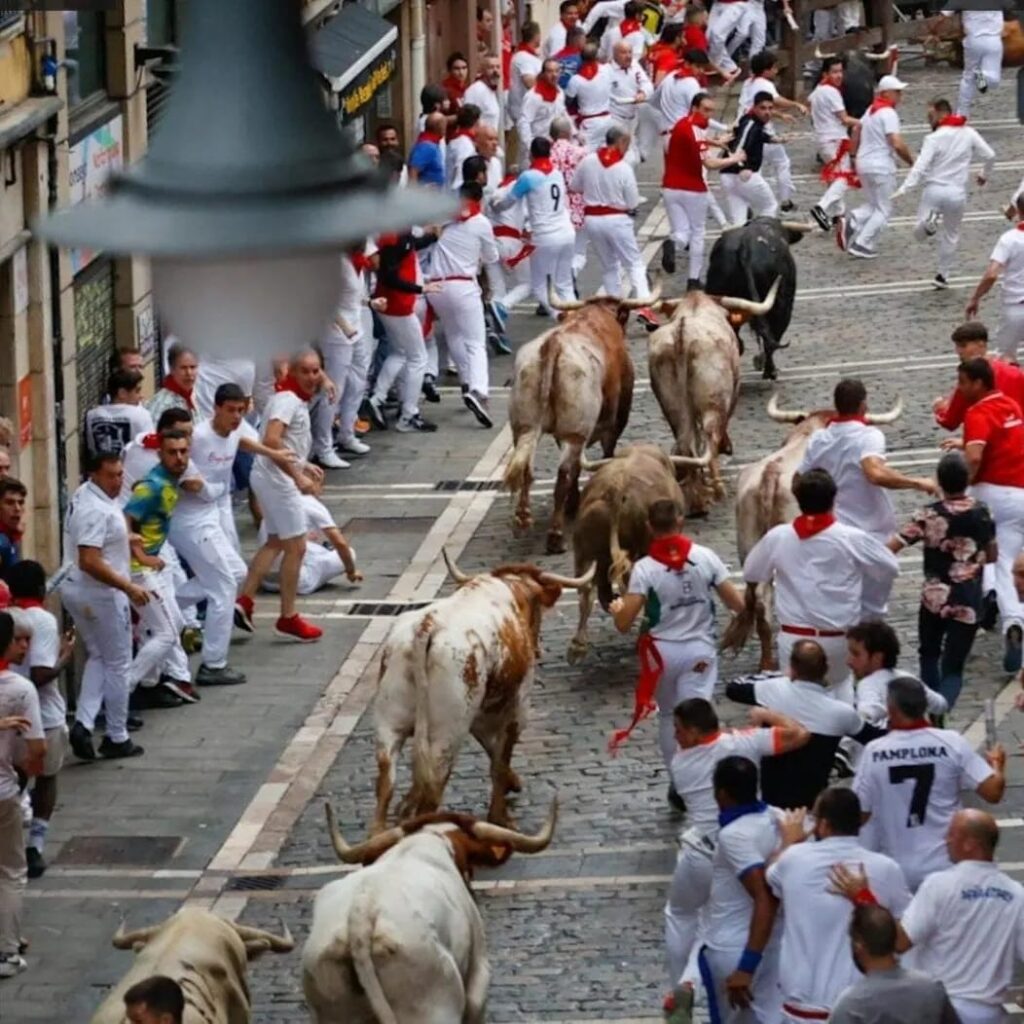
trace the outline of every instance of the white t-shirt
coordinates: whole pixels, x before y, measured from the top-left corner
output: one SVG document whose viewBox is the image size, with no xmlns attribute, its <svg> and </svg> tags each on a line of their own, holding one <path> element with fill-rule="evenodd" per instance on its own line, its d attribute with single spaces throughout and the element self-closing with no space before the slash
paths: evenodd
<svg viewBox="0 0 1024 1024">
<path fill-rule="evenodd" d="M 30 670 L 35 667 L 51 669 L 57 665 L 60 651 L 60 639 L 58 623 L 54 615 L 41 606 L 17 608 L 20 617 L 31 630 L 32 634 L 28 651 L 22 665 L 11 665 L 11 670 L 31 682 Z M 43 730 L 58 728 L 65 724 L 67 711 L 66 704 L 57 679 L 37 688 Z"/>
<path fill-rule="evenodd" d="M 833 477 L 837 490 L 834 512 L 838 520 L 886 540 L 896 532 L 897 522 L 892 502 L 887 490 L 871 483 L 866 477 L 861 464 L 864 458 L 875 456 L 885 459 L 886 444 L 883 432 L 876 427 L 853 421 L 832 424 L 812 434 L 797 472 L 801 474 L 813 469 L 824 469 Z"/>
<path fill-rule="evenodd" d="M 83 546 L 99 548 L 104 561 L 125 579 L 130 575 L 130 556 L 127 525 L 121 504 L 108 496 L 91 481 L 86 481 L 76 491 L 67 510 L 64 534 L 64 555 L 73 563 L 67 581 L 108 590 L 107 586 L 81 570 L 78 565 L 78 548 Z"/>
<path fill-rule="evenodd" d="M 757 675 L 751 680 L 757 705 L 778 711 L 800 723 L 813 734 L 832 737 L 854 736 L 864 728 L 864 721 L 851 705 L 835 697 L 829 689 L 814 682 L 793 679 L 780 675 Z"/>
<path fill-rule="evenodd" d="M 1014 227 L 1004 232 L 998 240 L 989 259 L 1003 264 L 1002 283 L 1002 300 L 1005 305 L 1024 303 L 1024 232 Z"/>
<path fill-rule="evenodd" d="M 152 433 L 155 428 L 151 414 L 144 406 L 119 403 L 113 403 L 92 408 L 85 415 L 85 438 L 88 451 L 93 455 L 100 453 L 120 453 L 138 433 Z"/>
<path fill-rule="evenodd" d="M 517 120 L 521 112 L 522 104 L 527 88 L 523 80 L 524 75 L 534 78 L 540 73 L 542 66 L 542 60 L 538 55 L 529 50 L 524 49 L 516 52 L 512 58 L 510 72 L 510 84 L 508 94 L 508 105 L 509 115 L 512 120 Z"/>
<path fill-rule="evenodd" d="M 611 72 L 608 64 L 601 64 L 593 77 L 588 79 L 579 74 L 572 75 L 565 87 L 566 98 L 576 100 L 579 119 L 590 117 L 601 114 L 608 114 L 611 91 Z"/>
<path fill-rule="evenodd" d="M 675 572 L 647 555 L 636 562 L 630 576 L 628 593 L 646 597 L 648 619 L 653 622 L 649 631 L 655 639 L 679 641 L 704 640 L 713 644 L 716 636 L 713 597 L 714 588 L 728 579 L 728 568 L 712 550 L 694 543 L 682 571 Z"/>
<path fill-rule="evenodd" d="M 971 39 L 987 36 L 1001 39 L 1004 23 L 1003 13 L 1001 9 L 995 10 L 965 10 L 960 13 L 965 36 Z"/>
<path fill-rule="evenodd" d="M 122 485 L 118 501 L 123 508 L 130 498 L 135 484 L 149 473 L 159 463 L 159 454 L 156 449 L 146 448 L 143 443 L 144 435 L 139 435 L 122 451 L 122 464 L 123 470 Z M 199 475 L 194 463 L 190 457 L 189 464 L 181 479 L 186 481 Z"/>
<path fill-rule="evenodd" d="M 308 403 L 291 391 L 281 391 L 274 394 L 267 403 L 262 416 L 265 436 L 267 426 L 274 420 L 281 421 L 285 426 L 282 438 L 283 446 L 297 455 L 303 461 L 308 459 L 312 443 L 312 429 Z M 291 490 L 296 489 L 294 479 L 268 458 L 258 455 L 254 471 L 258 471 L 279 482 Z"/>
<path fill-rule="evenodd" d="M 639 104 L 633 101 L 642 92 L 646 100 L 650 100 L 654 91 L 650 78 L 638 62 L 634 61 L 627 69 L 617 64 L 610 64 L 611 79 L 610 110 L 620 120 L 632 121 L 638 116 Z"/>
<path fill-rule="evenodd" d="M 507 195 L 516 199 L 525 198 L 530 222 L 533 241 L 537 244 L 558 245 L 572 240 L 575 236 L 570 214 L 566 183 L 560 170 L 554 169 L 546 174 L 537 169 L 529 168 L 521 173 Z"/>
<path fill-rule="evenodd" d="M 869 724 L 884 728 L 888 725 L 887 684 L 894 678 L 911 674 L 894 669 L 883 668 L 864 677 L 856 682 L 856 710 Z M 934 716 L 945 715 L 948 711 L 948 703 L 944 697 L 926 686 L 927 708 L 929 714 Z"/>
<path fill-rule="evenodd" d="M 891 107 L 883 107 L 872 114 L 866 112 L 861 121 L 861 134 L 856 160 L 857 172 L 872 172 L 877 173 L 892 172 L 896 170 L 895 156 L 888 139 L 888 135 L 900 132 L 900 121 L 896 110 Z"/>
<path fill-rule="evenodd" d="M 253 395 L 256 373 L 255 364 L 252 360 L 236 359 L 217 359 L 207 355 L 202 355 L 193 394 L 193 400 L 199 413 L 199 419 L 207 419 L 213 415 L 215 395 L 218 388 L 221 384 L 232 383 L 237 384 L 248 398 Z"/>
<path fill-rule="evenodd" d="M 847 137 L 847 130 L 839 116 L 845 112 L 845 104 L 841 91 L 828 83 L 820 83 L 809 96 L 809 103 L 812 126 L 816 139 L 820 142 L 837 142 Z"/>
<path fill-rule="evenodd" d="M 469 85 L 463 96 L 463 104 L 474 104 L 481 110 L 480 122 L 498 130 L 500 124 L 501 112 L 500 92 L 492 88 L 488 83 L 481 79 L 478 79 Z"/>
<path fill-rule="evenodd" d="M 948 826 L 955 812 L 962 808 L 961 791 L 973 791 L 994 772 L 988 763 L 976 753 L 964 737 L 953 730 L 925 727 L 895 730 L 865 746 L 853 783 L 864 812 L 871 814 L 871 833 L 878 848 L 901 864 L 911 888 L 916 888 L 928 874 L 948 868 L 950 861 L 945 842 Z"/>
<path fill-rule="evenodd" d="M 769 79 L 761 77 L 749 77 L 743 82 L 738 103 L 738 117 L 745 113 L 754 105 L 754 97 L 761 92 L 766 92 L 772 95 L 773 100 L 777 99 L 779 95 L 774 82 Z"/>
<path fill-rule="evenodd" d="M 218 508 L 224 499 L 230 500 L 232 469 L 241 439 L 247 435 L 241 426 L 226 437 L 222 437 L 214 430 L 210 420 L 206 420 L 194 429 L 190 451 L 190 460 L 206 485 L 204 489 L 205 494 L 195 494 L 183 489 L 173 513 L 176 528 L 198 526 L 212 522 L 219 523 L 220 519 Z"/>
<path fill-rule="evenodd" d="M 0 730 L 0 800 L 17 798 L 19 794 L 18 776 L 14 766 L 16 758 L 20 758 L 25 740 L 45 739 L 36 687 L 12 671 L 0 672 L 0 717 L 19 716 L 29 719 L 31 726 L 27 732 L 20 734 L 14 730 Z"/>
<path fill-rule="evenodd" d="M 717 833 L 719 809 L 714 797 L 713 776 L 716 765 L 726 757 L 739 756 L 748 758 L 759 765 L 761 758 L 779 753 L 781 734 L 779 729 L 748 728 L 719 732 L 713 739 L 687 749 L 677 748 L 669 768 L 674 788 L 687 804 L 686 825 L 704 832 Z"/>
<path fill-rule="evenodd" d="M 1007 1001 L 1006 990 L 1013 980 L 1015 964 L 1024 958 L 1024 887 L 1001 871 L 995 863 L 982 861 L 963 861 L 929 876 L 922 883 L 900 923 L 912 942 L 918 958 L 914 965 L 929 975 L 942 981 L 951 999 L 975 1001 L 995 1007 Z"/>
<path fill-rule="evenodd" d="M 691 75 L 679 76 L 674 72 L 670 72 L 658 83 L 651 103 L 662 116 L 661 127 L 663 133 L 670 132 L 679 119 L 688 115 L 694 98 L 702 90 L 698 79 Z"/>
<path fill-rule="evenodd" d="M 462 220 L 453 221 L 445 225 L 439 239 L 431 248 L 429 280 L 448 278 L 468 277 L 474 286 L 481 264 L 493 264 L 499 262 L 500 256 L 491 223 L 481 212 Z"/>
<path fill-rule="evenodd" d="M 779 976 L 783 999 L 800 1007 L 831 1011 L 842 991 L 861 976 L 852 958 L 848 929 L 852 910 L 849 900 L 830 891 L 830 873 L 834 865 L 843 864 L 856 871 L 863 865 L 869 885 L 879 902 L 899 918 L 911 898 L 902 870 L 894 860 L 882 854 L 866 850 L 854 836 L 837 836 L 818 841 L 808 841 L 788 847 L 766 871 L 770 890 L 782 901 L 783 918 Z"/>
<path fill-rule="evenodd" d="M 779 844 L 775 810 L 769 807 L 762 811 L 745 814 L 721 827 L 712 864 L 712 881 L 710 898 L 706 910 L 706 945 L 721 952 L 739 951 L 746 947 L 753 907 L 753 902 L 741 880 L 752 869 L 765 866 Z"/>
</svg>

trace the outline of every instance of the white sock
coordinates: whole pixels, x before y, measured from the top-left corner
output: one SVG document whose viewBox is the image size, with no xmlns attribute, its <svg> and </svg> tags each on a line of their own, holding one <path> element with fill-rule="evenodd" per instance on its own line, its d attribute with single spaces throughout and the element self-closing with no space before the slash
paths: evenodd
<svg viewBox="0 0 1024 1024">
<path fill-rule="evenodd" d="M 45 841 L 50 822 L 47 820 L 33 817 L 29 831 L 28 846 L 34 848 L 41 854 L 44 849 Z"/>
</svg>

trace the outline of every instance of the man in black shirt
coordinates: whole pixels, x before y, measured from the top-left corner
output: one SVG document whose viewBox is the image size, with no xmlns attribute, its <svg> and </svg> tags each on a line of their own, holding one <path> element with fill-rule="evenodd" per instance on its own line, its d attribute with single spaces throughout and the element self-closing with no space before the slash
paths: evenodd
<svg viewBox="0 0 1024 1024">
<path fill-rule="evenodd" d="M 732 226 L 744 225 L 749 210 L 756 216 L 777 216 L 778 202 L 768 183 L 761 174 L 764 144 L 775 141 L 768 126 L 774 107 L 773 97 L 768 91 L 756 93 L 752 108 L 740 118 L 727 149 L 733 153 L 741 149 L 747 154 L 744 162 L 722 169 L 720 181 L 725 195 L 725 213 Z"/>
<path fill-rule="evenodd" d="M 726 697 L 739 703 L 762 706 L 786 715 L 809 730 L 812 736 L 808 744 L 790 753 L 761 760 L 762 798 L 769 804 L 784 808 L 812 807 L 817 796 L 826 788 L 839 743 L 844 736 L 852 737 L 862 744 L 886 734 L 884 730 L 867 725 L 852 706 L 830 695 L 827 682 L 827 659 L 820 645 L 812 640 L 801 640 L 794 645 L 790 659 L 788 677 L 775 674 L 761 674 L 740 678 L 727 684 Z"/>
</svg>

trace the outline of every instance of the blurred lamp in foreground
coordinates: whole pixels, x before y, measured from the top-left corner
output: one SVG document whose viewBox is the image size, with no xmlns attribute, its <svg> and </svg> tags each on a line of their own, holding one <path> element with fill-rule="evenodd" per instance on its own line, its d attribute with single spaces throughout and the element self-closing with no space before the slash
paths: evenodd
<svg viewBox="0 0 1024 1024">
<path fill-rule="evenodd" d="M 456 209 L 455 200 L 441 193 L 418 188 L 392 189 L 354 148 L 325 107 L 308 56 L 298 0 L 217 0 L 190 4 L 179 77 L 146 158 L 137 167 L 112 179 L 106 196 L 59 212 L 35 225 L 38 235 L 55 245 L 99 249 L 114 255 L 146 255 L 152 258 L 156 302 L 165 334 L 173 333 L 195 349 L 222 358 L 258 359 L 306 344 L 318 337 L 337 301 L 339 252 L 369 236 L 445 219 Z"/>
</svg>

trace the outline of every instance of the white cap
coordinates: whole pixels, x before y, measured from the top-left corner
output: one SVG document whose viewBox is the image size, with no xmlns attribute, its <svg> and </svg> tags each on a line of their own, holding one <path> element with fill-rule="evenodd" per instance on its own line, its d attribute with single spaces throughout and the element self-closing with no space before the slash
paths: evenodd
<svg viewBox="0 0 1024 1024">
<path fill-rule="evenodd" d="M 894 75 L 886 74 L 880 79 L 876 87 L 876 92 L 893 91 L 901 91 L 907 88 L 907 83 L 900 80 Z"/>
</svg>

